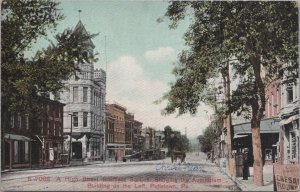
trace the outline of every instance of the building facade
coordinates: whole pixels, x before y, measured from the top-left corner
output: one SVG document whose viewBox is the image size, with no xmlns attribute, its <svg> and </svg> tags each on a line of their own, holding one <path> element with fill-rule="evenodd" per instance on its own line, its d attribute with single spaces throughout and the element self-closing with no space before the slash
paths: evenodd
<svg viewBox="0 0 300 192">
<path fill-rule="evenodd" d="M 78 63 L 77 66 L 80 70 L 67 81 L 65 83 L 66 89 L 62 90 L 60 94 L 60 102 L 67 104 L 64 108 L 64 134 L 68 136 L 68 138 L 65 142 L 65 150 L 67 151 L 71 150 L 71 158 L 74 159 L 97 160 L 104 158 L 105 142 L 104 135 L 105 137 L 105 126 L 104 122 L 105 118 L 105 106 L 106 84 L 106 75 L 104 71 L 100 69 L 94 69 L 94 63 Z M 83 33 L 88 33 L 81 21 L 79 21 L 74 30 L 79 30 Z M 86 54 L 93 54 L 93 50 L 95 46 L 91 40 L 87 42 L 90 47 L 86 50 Z M 72 144 L 70 147 L 70 140 L 72 140 Z"/>
<path fill-rule="evenodd" d="M 64 153 L 63 148 L 63 110 L 64 104 L 48 99 L 42 99 L 42 113 L 37 117 L 33 117 L 14 112 L 2 111 L 1 128 L 3 132 L 2 145 L 2 169 L 24 168 L 35 167 L 41 167 L 52 166 L 56 163 L 61 163 L 61 158 Z"/>
<path fill-rule="evenodd" d="M 284 164 L 299 164 L 299 78 L 295 83 L 283 84 L 281 87 L 281 111 L 280 115 L 281 119 L 280 123 L 281 127 L 279 144 L 279 163 Z"/>
<path fill-rule="evenodd" d="M 127 150 L 126 149 L 126 154 L 130 154 L 132 153 L 133 143 L 133 133 L 134 119 L 134 115 L 131 113 L 125 113 L 125 142 L 127 146 L 127 148 L 131 148 Z"/>
<path fill-rule="evenodd" d="M 143 138 L 141 134 L 142 132 L 142 127 L 143 123 L 139 121 L 135 120 L 134 119 L 133 126 L 133 153 L 140 152 L 142 151 L 143 147 Z"/>
<path fill-rule="evenodd" d="M 117 160 L 122 160 L 122 159 L 125 155 L 126 148 L 127 149 L 131 149 L 126 147 L 125 138 L 125 119 L 126 107 L 120 105 L 120 104 L 115 103 L 113 104 L 107 104 L 106 107 L 106 123 L 107 129 L 106 127 L 107 132 L 106 137 L 107 135 L 106 152 L 106 157 L 112 160 L 113 159 L 117 158 Z"/>
</svg>

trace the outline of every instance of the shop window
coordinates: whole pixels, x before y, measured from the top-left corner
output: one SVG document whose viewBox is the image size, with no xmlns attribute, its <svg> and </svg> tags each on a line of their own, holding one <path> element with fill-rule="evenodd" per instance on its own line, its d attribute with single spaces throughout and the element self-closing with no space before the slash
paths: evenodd
<svg viewBox="0 0 300 192">
<path fill-rule="evenodd" d="M 294 160 L 297 158 L 297 145 L 296 136 L 294 132 L 291 132 L 290 143 L 291 141 L 291 159 Z"/>
<path fill-rule="evenodd" d="M 272 149 L 265 149 L 265 160 L 272 160 Z"/>
</svg>

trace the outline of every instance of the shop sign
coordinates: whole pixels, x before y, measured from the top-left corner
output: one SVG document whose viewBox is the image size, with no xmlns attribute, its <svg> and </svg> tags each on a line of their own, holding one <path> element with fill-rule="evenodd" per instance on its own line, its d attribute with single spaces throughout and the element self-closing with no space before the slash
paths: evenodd
<svg viewBox="0 0 300 192">
<path fill-rule="evenodd" d="M 276 191 L 299 191 L 299 165 L 297 164 L 290 164 L 286 165 L 274 164 L 274 180 L 276 188 Z"/>
</svg>

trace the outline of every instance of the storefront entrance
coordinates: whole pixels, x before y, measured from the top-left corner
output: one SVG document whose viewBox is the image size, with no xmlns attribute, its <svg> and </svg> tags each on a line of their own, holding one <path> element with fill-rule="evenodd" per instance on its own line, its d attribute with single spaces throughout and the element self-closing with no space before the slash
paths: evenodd
<svg viewBox="0 0 300 192">
<path fill-rule="evenodd" d="M 72 142 L 72 159 L 82 159 L 82 143 L 80 142 Z"/>
</svg>

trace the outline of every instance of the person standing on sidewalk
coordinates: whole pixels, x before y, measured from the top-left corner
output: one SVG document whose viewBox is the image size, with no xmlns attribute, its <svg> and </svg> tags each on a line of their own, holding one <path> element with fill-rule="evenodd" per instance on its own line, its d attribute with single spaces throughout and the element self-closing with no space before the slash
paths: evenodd
<svg viewBox="0 0 300 192">
<path fill-rule="evenodd" d="M 117 163 L 118 157 L 117 152 L 115 155 L 115 160 Z"/>
<path fill-rule="evenodd" d="M 243 162 L 243 180 L 248 180 L 249 170 L 248 157 L 248 153 L 244 153 Z"/>
</svg>

